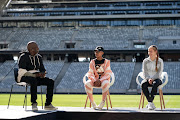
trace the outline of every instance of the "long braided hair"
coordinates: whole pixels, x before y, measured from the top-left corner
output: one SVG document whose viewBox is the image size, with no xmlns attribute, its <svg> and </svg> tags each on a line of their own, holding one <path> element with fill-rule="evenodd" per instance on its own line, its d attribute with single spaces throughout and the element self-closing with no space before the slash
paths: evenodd
<svg viewBox="0 0 180 120">
<path fill-rule="evenodd" d="M 157 65 L 159 57 L 159 54 L 158 49 L 156 45 L 152 45 L 148 48 L 151 48 L 155 51 L 157 51 L 156 64 L 156 68 L 155 66 L 156 73 L 158 70 Z"/>
</svg>

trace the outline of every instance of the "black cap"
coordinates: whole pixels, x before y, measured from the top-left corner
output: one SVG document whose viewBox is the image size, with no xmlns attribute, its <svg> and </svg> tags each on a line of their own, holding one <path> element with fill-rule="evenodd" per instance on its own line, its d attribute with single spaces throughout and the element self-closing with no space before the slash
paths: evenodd
<svg viewBox="0 0 180 120">
<path fill-rule="evenodd" d="M 98 46 L 93 50 L 96 51 L 104 51 L 104 48 L 102 46 Z"/>
</svg>

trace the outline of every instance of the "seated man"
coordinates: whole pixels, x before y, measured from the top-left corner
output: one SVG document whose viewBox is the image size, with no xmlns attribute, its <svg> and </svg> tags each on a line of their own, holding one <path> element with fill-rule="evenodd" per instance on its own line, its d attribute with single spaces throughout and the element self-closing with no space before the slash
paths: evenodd
<svg viewBox="0 0 180 120">
<path fill-rule="evenodd" d="M 110 81 L 110 75 L 112 72 L 110 66 L 110 60 L 103 58 L 104 51 L 103 47 L 99 46 L 97 46 L 94 51 L 94 53 L 96 57 L 95 59 L 91 60 L 89 67 L 88 75 L 88 79 L 89 79 L 85 84 L 85 89 L 87 94 L 94 109 L 99 108 L 97 109 L 102 109 L 105 103 L 106 98 L 108 93 Z M 102 87 L 102 100 L 98 107 L 93 98 L 92 92 L 93 90 L 93 86 L 98 87 Z"/>
<path fill-rule="evenodd" d="M 37 105 L 37 101 L 36 103 L 37 97 L 37 86 L 42 85 L 48 86 L 47 87 L 47 92 L 46 97 L 45 110 L 54 110 L 58 109 L 51 104 L 53 96 L 54 81 L 53 80 L 46 77 L 45 76 L 46 71 L 43 64 L 41 55 L 38 54 L 39 50 L 38 46 L 35 41 L 30 41 L 27 45 L 28 52 L 22 52 L 21 56 L 20 54 L 18 65 L 19 65 L 18 78 L 18 82 L 24 82 L 28 83 L 31 87 L 30 89 L 31 93 L 31 97 L 32 109 L 33 111 L 37 111 L 38 110 Z"/>
</svg>

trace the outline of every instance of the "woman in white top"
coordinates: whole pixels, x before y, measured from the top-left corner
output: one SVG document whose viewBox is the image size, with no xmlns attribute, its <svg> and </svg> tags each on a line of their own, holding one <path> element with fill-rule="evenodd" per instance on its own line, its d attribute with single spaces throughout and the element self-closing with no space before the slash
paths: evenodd
<svg viewBox="0 0 180 120">
<path fill-rule="evenodd" d="M 157 47 L 155 45 L 151 45 L 148 49 L 148 53 L 149 57 L 144 59 L 143 61 L 143 65 L 142 69 L 143 73 L 145 79 L 143 80 L 141 84 L 142 86 L 142 90 L 148 101 L 148 103 L 147 108 L 151 110 L 155 109 L 155 106 L 153 102 L 154 98 L 157 93 L 157 90 L 158 86 L 162 84 L 162 83 L 161 79 L 162 81 L 161 75 L 163 71 L 163 61 L 160 57 L 159 59 L 159 55 Z M 151 86 L 152 88 L 151 93 L 149 93 L 148 86 Z"/>
</svg>

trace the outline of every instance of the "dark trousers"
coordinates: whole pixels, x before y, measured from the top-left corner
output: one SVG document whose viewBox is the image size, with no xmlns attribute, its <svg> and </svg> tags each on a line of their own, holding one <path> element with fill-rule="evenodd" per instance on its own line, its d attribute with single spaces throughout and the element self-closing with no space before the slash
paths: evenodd
<svg viewBox="0 0 180 120">
<path fill-rule="evenodd" d="M 46 77 L 45 78 L 41 78 L 37 77 L 37 78 L 27 76 L 23 76 L 21 79 L 21 82 L 25 82 L 29 84 L 31 87 L 30 86 L 31 96 L 31 102 L 34 103 L 38 103 L 36 102 L 37 98 L 37 86 L 43 85 L 47 86 L 46 102 L 45 105 L 50 105 L 52 101 L 53 95 L 54 82 L 53 80 Z"/>
<path fill-rule="evenodd" d="M 148 81 L 143 83 L 142 84 L 142 90 L 148 101 L 149 102 L 153 102 L 154 98 L 157 93 L 157 90 L 158 86 L 162 84 L 162 81 L 159 79 L 155 79 L 152 85 L 148 84 L 150 83 Z M 152 95 L 148 95 L 150 94 L 148 88 L 150 86 L 152 87 L 151 94 Z"/>
</svg>

